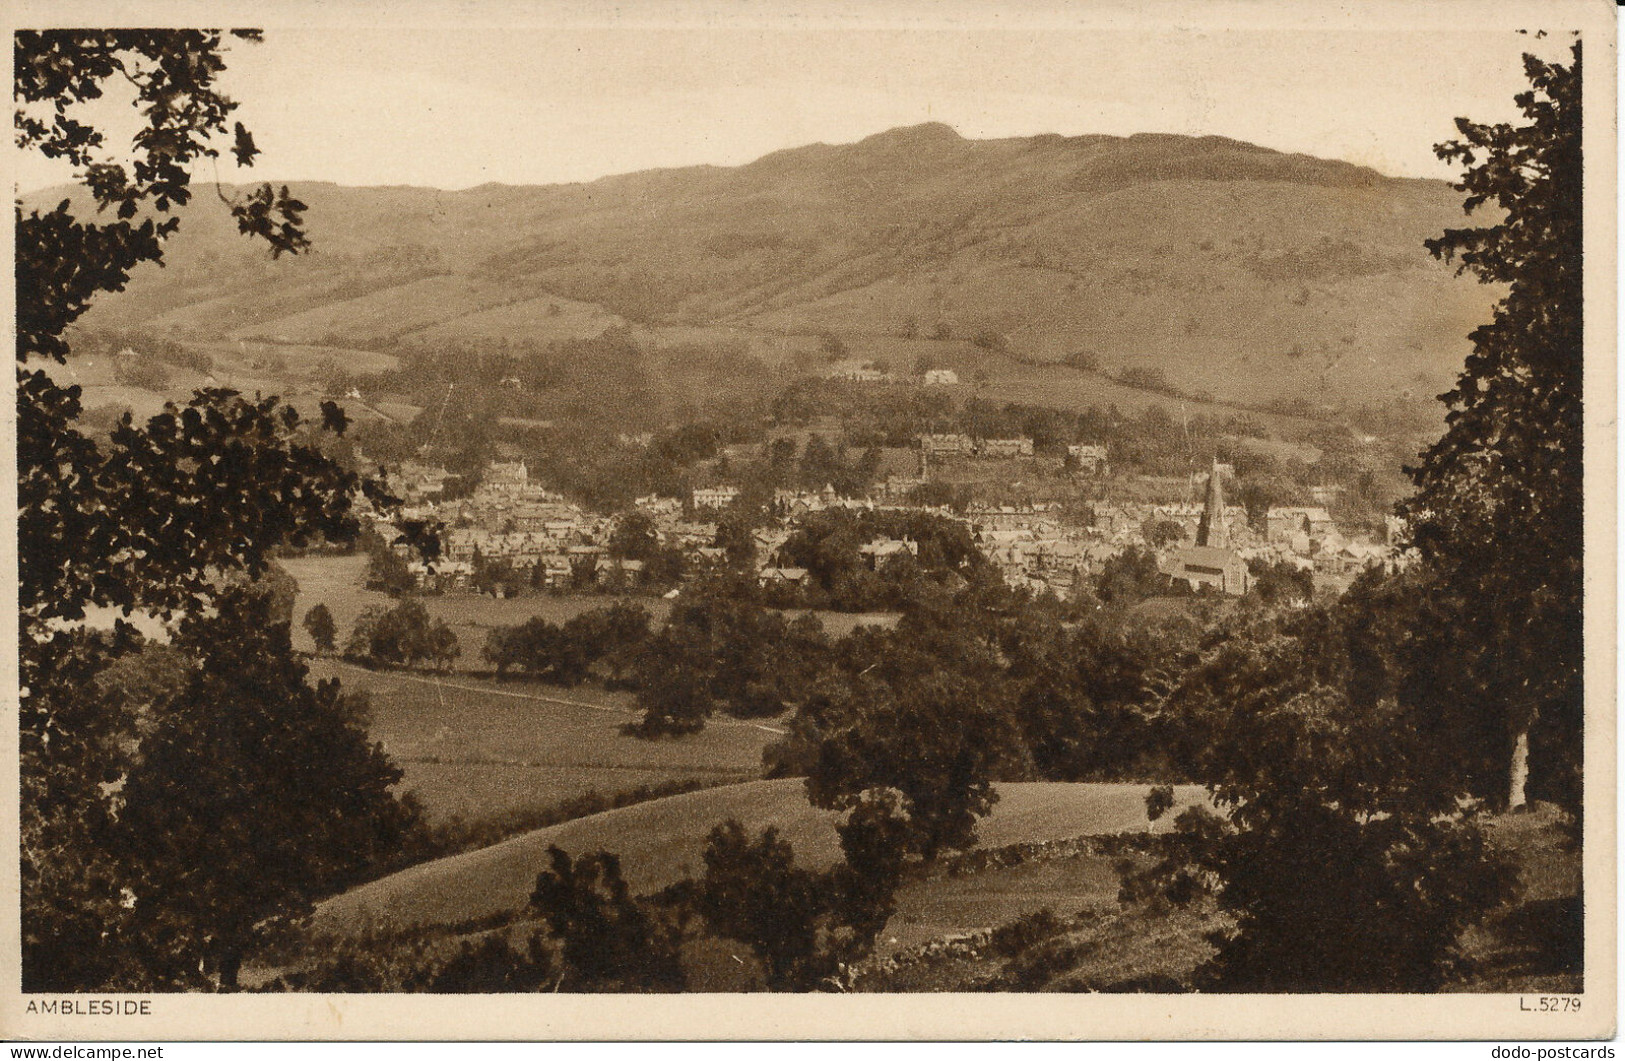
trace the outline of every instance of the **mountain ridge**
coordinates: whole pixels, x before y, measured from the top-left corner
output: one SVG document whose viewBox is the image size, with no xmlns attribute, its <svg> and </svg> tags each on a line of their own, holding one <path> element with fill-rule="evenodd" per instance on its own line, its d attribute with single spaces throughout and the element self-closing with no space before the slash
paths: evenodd
<svg viewBox="0 0 1625 1061">
<path fill-rule="evenodd" d="M 1470 329 L 1486 317 L 1494 295 L 1429 257 L 1421 241 L 1463 221 L 1458 194 L 1444 181 L 1388 177 L 1368 167 L 1271 149 L 1220 136 L 1056 134 L 972 141 L 941 122 L 885 130 L 849 144 L 811 144 L 777 151 L 742 165 L 655 169 L 554 186 L 489 184 L 453 191 L 401 185 L 354 188 L 327 182 L 287 182 L 308 204 L 314 255 L 270 264 L 203 195 L 186 209 L 165 270 L 139 271 L 128 291 L 98 303 L 88 324 L 161 329 L 190 339 L 268 339 L 368 347 L 392 343 L 564 338 L 620 320 L 658 329 L 721 327 L 766 335 L 837 335 L 857 355 L 935 340 L 997 347 L 1040 362 L 1084 355 L 1110 371 L 1156 371 L 1182 390 L 1249 402 L 1309 396 L 1361 402 L 1438 388 L 1458 372 Z M 346 305 L 367 297 L 367 325 L 346 323 Z M 429 277 L 442 277 L 429 304 L 420 296 Z M 591 308 L 576 317 L 553 308 L 565 304 Z M 54 203 L 47 192 L 24 201 Z"/>
</svg>

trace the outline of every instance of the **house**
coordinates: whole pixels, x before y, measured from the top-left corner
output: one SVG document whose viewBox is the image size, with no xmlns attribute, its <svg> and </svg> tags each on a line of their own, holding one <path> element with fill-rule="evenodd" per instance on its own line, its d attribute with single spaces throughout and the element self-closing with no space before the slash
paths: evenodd
<svg viewBox="0 0 1625 1061">
<path fill-rule="evenodd" d="M 721 486 L 710 488 L 695 488 L 692 493 L 692 503 L 694 508 L 699 509 L 709 508 L 714 509 L 726 508 L 732 505 L 739 496 L 740 492 L 737 487 L 729 486 Z"/>
<path fill-rule="evenodd" d="M 1301 534 L 1311 539 L 1323 537 L 1336 530 L 1333 520 L 1325 508 L 1314 507 L 1279 506 L 1269 508 L 1266 514 L 1266 537 L 1271 542 L 1290 543 L 1295 536 Z"/>
<path fill-rule="evenodd" d="M 1038 510 L 1032 504 L 1016 505 L 999 505 L 982 504 L 969 506 L 965 513 L 966 521 L 982 531 L 1030 530 L 1038 521 Z"/>
<path fill-rule="evenodd" d="M 808 576 L 808 570 L 800 567 L 767 567 L 760 570 L 757 575 L 759 586 L 766 587 L 770 585 L 787 585 L 800 586 L 805 584 Z"/>
<path fill-rule="evenodd" d="M 1081 444 L 1068 445 L 1068 455 L 1075 461 L 1079 471 L 1091 474 L 1106 474 L 1109 468 L 1107 449 L 1105 445 Z"/>
<path fill-rule="evenodd" d="M 599 586 L 621 587 L 635 585 L 642 581 L 645 565 L 645 561 L 602 556 L 597 559 L 594 571 L 594 583 Z"/>
<path fill-rule="evenodd" d="M 872 570 L 878 570 L 895 560 L 905 555 L 917 557 L 919 548 L 918 542 L 906 539 L 894 539 L 878 538 L 859 547 L 859 553 Z"/>
<path fill-rule="evenodd" d="M 961 457 L 969 457 L 975 453 L 975 445 L 971 437 L 961 434 L 925 434 L 918 436 L 922 457 L 928 459 L 937 459 Z"/>
<path fill-rule="evenodd" d="M 727 552 L 725 548 L 714 546 L 707 546 L 701 545 L 690 550 L 685 554 L 693 561 L 703 564 L 725 564 L 727 559 Z"/>
<path fill-rule="evenodd" d="M 418 501 L 441 496 L 447 479 L 459 477 L 441 467 L 418 464 L 414 462 L 404 462 L 395 473 L 388 477 L 388 484 L 392 492 L 408 501 Z"/>
<path fill-rule="evenodd" d="M 489 492 L 503 494 L 518 494 L 524 492 L 529 483 L 528 468 L 523 460 L 511 463 L 492 463 L 487 466 L 482 482 L 482 487 Z"/>
<path fill-rule="evenodd" d="M 473 567 L 468 561 L 440 560 L 431 565 L 418 561 L 409 562 L 406 569 L 413 577 L 419 589 L 442 591 L 456 589 L 466 589 L 472 581 Z"/>
<path fill-rule="evenodd" d="M 924 372 L 923 377 L 924 386 L 950 386 L 959 384 L 959 379 L 956 372 L 951 369 L 929 369 Z"/>
<path fill-rule="evenodd" d="M 1034 455 L 1033 441 L 1028 437 L 1005 439 L 981 439 L 978 449 L 980 456 L 988 458 L 1009 458 Z"/>
<path fill-rule="evenodd" d="M 441 544 L 445 555 L 454 561 L 470 561 L 477 552 L 483 555 L 491 555 L 494 551 L 494 535 L 480 528 L 454 528 L 443 535 Z"/>
<path fill-rule="evenodd" d="M 1159 570 L 1170 578 L 1184 581 L 1194 590 L 1206 586 L 1232 596 L 1243 596 L 1250 587 L 1250 576 L 1246 562 L 1236 551 L 1199 545 L 1179 549 L 1159 562 Z"/>
<path fill-rule="evenodd" d="M 1323 550 L 1314 556 L 1313 567 L 1318 572 L 1331 575 L 1354 575 L 1372 567 L 1386 567 L 1389 561 L 1391 550 L 1385 546 L 1360 542 L 1342 543 L 1338 548 Z"/>
<path fill-rule="evenodd" d="M 675 498 L 666 498 L 655 495 L 649 495 L 635 499 L 634 504 L 637 509 L 652 516 L 672 516 L 680 513 L 682 507 L 680 501 Z"/>
<path fill-rule="evenodd" d="M 542 583 L 548 588 L 562 588 L 570 585 L 574 577 L 574 569 L 568 558 L 560 554 L 545 556 L 541 561 Z"/>
<path fill-rule="evenodd" d="M 875 366 L 872 362 L 842 361 L 833 366 L 827 374 L 827 378 L 849 382 L 874 384 L 891 382 L 892 378 L 889 373 Z"/>
</svg>

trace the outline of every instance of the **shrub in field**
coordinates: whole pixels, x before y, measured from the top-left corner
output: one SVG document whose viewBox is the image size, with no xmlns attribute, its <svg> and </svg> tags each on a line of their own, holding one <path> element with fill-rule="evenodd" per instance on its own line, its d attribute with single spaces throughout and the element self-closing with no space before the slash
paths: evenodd
<svg viewBox="0 0 1625 1061">
<path fill-rule="evenodd" d="M 410 667 L 425 663 L 438 670 L 448 669 L 461 652 L 455 633 L 441 620 L 431 620 L 424 606 L 416 600 L 405 600 L 390 608 L 370 608 L 358 618 L 344 652 L 346 658 L 373 665 Z"/>
<path fill-rule="evenodd" d="M 318 603 L 308 610 L 303 621 L 303 626 L 311 636 L 319 652 L 332 652 L 336 646 L 337 627 L 330 611 L 325 604 Z"/>
<path fill-rule="evenodd" d="M 846 965 L 866 956 L 893 909 L 892 898 L 900 877 L 902 833 L 874 827 L 897 810 L 897 802 L 877 801 L 864 805 L 871 813 L 854 814 L 860 825 L 841 834 L 848 859 L 824 873 L 795 867 L 793 848 L 770 826 L 754 839 L 732 818 L 711 830 L 704 856 L 706 874 L 689 889 L 692 904 L 713 933 L 747 944 L 762 961 L 769 990 L 812 991 Z"/>
<path fill-rule="evenodd" d="M 560 941 L 566 969 L 561 987 L 573 991 L 681 991 L 685 983 L 680 957 L 681 928 L 633 898 L 622 877 L 618 856 L 603 851 L 576 859 L 555 846 L 549 846 L 550 867 L 538 875 L 530 903 L 546 919 L 555 938 Z"/>
</svg>

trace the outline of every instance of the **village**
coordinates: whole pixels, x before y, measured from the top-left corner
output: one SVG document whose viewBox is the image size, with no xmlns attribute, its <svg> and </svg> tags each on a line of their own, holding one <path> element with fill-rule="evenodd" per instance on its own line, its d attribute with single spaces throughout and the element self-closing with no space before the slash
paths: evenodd
<svg viewBox="0 0 1625 1061">
<path fill-rule="evenodd" d="M 718 530 L 728 520 L 748 525 L 758 586 L 797 589 L 809 574 L 784 558 L 782 548 L 807 516 L 830 511 L 927 514 L 964 525 L 978 549 L 1009 585 L 1071 601 L 1113 559 L 1134 548 L 1152 552 L 1170 590 L 1243 596 L 1250 590 L 1254 565 L 1284 565 L 1312 575 L 1317 588 L 1338 592 L 1360 573 L 1375 566 L 1391 570 L 1402 560 L 1393 546 L 1402 528 L 1391 517 L 1382 540 L 1341 529 L 1323 504 L 1271 506 L 1257 526 L 1244 507 L 1224 500 L 1235 470 L 1219 459 L 1189 477 L 1186 500 L 970 501 L 960 510 L 909 499 L 935 472 L 958 463 L 1032 456 L 1033 442 L 1025 438 L 974 439 L 964 434 L 922 434 L 917 440 L 919 476 L 886 478 L 861 496 L 842 496 L 830 485 L 818 490 L 776 489 L 768 504 L 747 512 L 740 487 L 725 483 L 693 488 L 686 497 L 643 496 L 623 513 L 594 512 L 545 487 L 524 460 L 490 463 L 472 492 L 451 498 L 446 485 L 457 477 L 435 465 L 408 462 L 391 470 L 390 488 L 407 503 L 393 519 L 440 526 L 441 556 L 431 562 L 409 557 L 408 569 L 423 592 L 487 591 L 499 595 L 587 588 L 678 593 L 647 570 L 647 560 L 615 547 L 616 533 L 629 518 L 638 517 L 662 550 L 679 555 L 685 576 L 716 569 L 729 560 Z M 1068 446 L 1068 467 L 1098 495 L 1111 496 L 1111 469 L 1106 446 L 1082 443 Z M 865 567 L 876 572 L 920 549 L 912 540 L 877 537 L 857 549 Z M 388 543 L 401 540 L 399 528 L 374 513 L 377 532 Z M 481 565 L 498 565 L 505 578 L 477 580 Z"/>
</svg>

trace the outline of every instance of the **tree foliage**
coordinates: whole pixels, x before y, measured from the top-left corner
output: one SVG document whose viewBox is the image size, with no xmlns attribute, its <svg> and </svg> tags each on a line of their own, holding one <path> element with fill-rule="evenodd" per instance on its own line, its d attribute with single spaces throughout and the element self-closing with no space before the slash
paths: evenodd
<svg viewBox="0 0 1625 1061">
<path fill-rule="evenodd" d="M 1482 769 L 1465 770 L 1476 793 L 1506 798 L 1505 776 L 1520 734 L 1529 733 L 1532 790 L 1572 805 L 1577 804 L 1582 714 L 1583 325 L 1581 44 L 1576 40 L 1568 66 L 1526 55 L 1523 62 L 1531 88 L 1515 97 L 1524 123 L 1484 125 L 1458 118 L 1460 138 L 1435 148 L 1441 158 L 1462 163 L 1466 212 L 1493 211 L 1496 223 L 1447 231 L 1427 244 L 1432 252 L 1489 283 L 1507 285 L 1491 321 L 1472 332 L 1473 351 L 1455 388 L 1442 397 L 1449 408 L 1447 431 L 1410 471 L 1418 491 L 1401 506 L 1410 523 L 1410 540 L 1436 575 L 1440 602 L 1454 602 L 1448 620 L 1433 627 L 1434 652 L 1450 660 L 1458 675 L 1458 699 L 1430 702 L 1425 710 L 1489 715 L 1493 724 L 1462 726 L 1491 743 L 1466 748 L 1469 758 L 1497 764 L 1498 784 Z"/>
<path fill-rule="evenodd" d="M 337 627 L 330 611 L 324 603 L 318 602 L 307 611 L 303 621 L 303 626 L 310 635 L 318 652 L 333 652 L 336 646 Z"/>
<path fill-rule="evenodd" d="M 733 818 L 712 828 L 704 853 L 705 874 L 691 889 L 693 905 L 711 932 L 746 943 L 761 961 L 769 991 L 813 991 L 845 965 L 867 954 L 892 912 L 892 898 L 900 878 L 902 832 L 885 830 L 898 806 L 894 799 L 865 801 L 841 827 L 846 860 L 827 871 L 818 872 L 796 866 L 793 848 L 770 826 L 754 839 Z"/>
<path fill-rule="evenodd" d="M 1257 618 L 1215 641 L 1169 694 L 1170 706 L 1206 734 L 1196 754 L 1196 773 L 1208 786 L 1222 817 L 1198 808 L 1180 815 L 1170 852 L 1157 871 L 1158 884 L 1178 903 L 1211 889 L 1235 925 L 1212 936 L 1218 953 L 1199 973 L 1210 989 L 1253 991 L 1436 991 L 1458 957 L 1457 940 L 1464 927 L 1511 893 L 1514 875 L 1486 844 L 1476 812 L 1462 807 L 1431 775 L 1423 752 L 1428 737 L 1410 727 L 1391 694 L 1398 669 L 1370 657 L 1363 644 L 1373 632 L 1360 603 Z"/>
<path fill-rule="evenodd" d="M 218 92 L 226 35 L 216 30 L 20 31 L 13 37 L 16 138 L 20 148 L 68 162 L 104 220 L 86 221 L 83 196 L 42 212 L 16 206 L 18 537 L 23 952 L 25 982 L 39 989 L 145 988 L 194 983 L 200 957 L 213 955 L 224 984 L 245 942 L 243 921 L 284 911 L 336 881 L 390 829 L 398 809 L 379 783 L 390 771 L 353 733 L 352 708 L 332 689 L 310 689 L 285 649 L 286 621 L 266 603 L 249 631 L 233 615 L 250 609 L 239 583 L 267 573 L 275 548 L 354 538 L 353 498 L 359 490 L 387 506 L 388 497 L 323 454 L 315 433 L 346 428 L 343 410 L 326 403 L 318 426 L 275 399 L 210 388 L 138 425 L 128 413 L 101 439 L 80 430 L 81 389 L 56 383 L 38 362 L 66 360 L 69 328 L 101 293 L 122 290 L 135 266 L 158 261 L 191 195 L 191 166 L 217 156 L 220 137 L 244 166 L 258 153 L 246 128 L 228 121 L 236 105 Z M 102 696 L 98 680 L 145 647 L 127 625 L 98 636 L 76 625 L 97 605 L 180 621 L 195 672 L 180 692 Z M 304 250 L 301 202 L 266 186 L 226 205 L 244 233 L 267 242 L 276 254 Z M 174 850 L 172 865 L 128 837 L 138 820 L 208 841 L 254 833 L 240 875 L 235 868 L 240 851 Z M 117 146 L 92 120 L 105 91 L 127 85 L 141 117 L 132 142 Z M 243 791 L 212 807 L 189 785 L 217 751 Z M 302 717 L 309 732 L 337 740 L 326 752 L 277 729 L 283 711 Z M 324 764 L 331 782 L 298 779 L 310 798 L 271 791 L 309 764 Z M 273 847 L 309 874 L 294 882 L 253 861 Z M 257 729 L 273 744 L 258 750 L 240 742 Z M 258 683 L 227 694 L 233 671 Z M 283 846 L 304 840 L 309 831 L 310 861 Z M 348 835 L 349 855 L 333 854 L 340 833 Z"/>
<path fill-rule="evenodd" d="M 347 658 L 379 666 L 413 667 L 423 663 L 437 670 L 447 670 L 462 652 L 455 632 L 442 620 L 432 618 L 419 600 L 406 599 L 389 608 L 368 608 L 357 620 L 343 653 Z"/>
<path fill-rule="evenodd" d="M 388 792 L 402 774 L 366 736 L 365 700 L 342 694 L 336 681 L 306 684 L 306 669 L 293 654 L 288 625 L 272 618 L 269 595 L 244 588 L 221 598 L 217 617 L 192 619 L 182 629 L 179 645 L 198 661 L 183 686 L 153 706 L 152 719 L 118 797 L 116 835 L 122 859 L 140 870 L 130 880 L 128 930 L 141 942 L 148 971 L 162 983 L 193 984 L 201 956 L 215 965 L 225 986 L 234 984 L 237 965 L 254 944 L 257 926 L 272 916 L 301 915 L 312 900 L 356 883 L 357 874 L 394 853 L 413 821 Z"/>
<path fill-rule="evenodd" d="M 546 918 L 555 938 L 561 942 L 563 957 L 568 970 L 562 986 L 578 991 L 680 991 L 685 983 L 680 957 L 681 927 L 668 922 L 633 898 L 621 874 L 618 856 L 603 851 L 575 858 L 555 846 L 549 847 L 549 868 L 538 875 L 530 904 Z"/>
<path fill-rule="evenodd" d="M 976 821 L 987 814 L 998 797 L 992 785 L 1000 766 L 1009 761 L 1017 742 L 1006 706 L 997 699 L 996 690 L 949 671 L 935 671 L 906 684 L 890 686 L 877 682 L 858 682 L 825 707 L 820 717 L 822 736 L 806 783 L 810 801 L 816 806 L 842 810 L 855 807 L 871 789 L 891 789 L 901 794 L 903 809 L 910 824 L 910 850 L 930 860 L 944 847 L 961 848 L 974 844 Z"/>
</svg>

